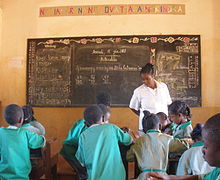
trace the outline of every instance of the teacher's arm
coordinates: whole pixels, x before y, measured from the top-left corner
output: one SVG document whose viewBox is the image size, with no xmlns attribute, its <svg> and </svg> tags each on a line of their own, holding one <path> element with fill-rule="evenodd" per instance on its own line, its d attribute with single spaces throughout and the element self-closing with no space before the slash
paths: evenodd
<svg viewBox="0 0 220 180">
<path fill-rule="evenodd" d="M 132 112 L 133 112 L 137 115 L 139 116 L 140 114 L 140 110 L 137 111 L 137 110 L 130 108 Z"/>
<path fill-rule="evenodd" d="M 130 101 L 129 107 L 132 111 L 133 112 L 137 115 L 139 116 L 140 115 L 140 111 L 141 103 L 139 99 L 138 94 L 135 90 Z"/>
</svg>

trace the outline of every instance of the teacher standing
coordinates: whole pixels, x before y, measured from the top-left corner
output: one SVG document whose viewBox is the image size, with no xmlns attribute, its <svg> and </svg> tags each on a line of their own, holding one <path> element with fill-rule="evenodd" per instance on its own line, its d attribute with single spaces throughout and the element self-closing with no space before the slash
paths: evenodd
<svg viewBox="0 0 220 180">
<path fill-rule="evenodd" d="M 133 96 L 132 97 L 130 101 L 130 105 L 129 106 L 132 111 L 139 116 L 139 130 L 143 130 L 142 124 L 142 120 L 144 115 L 142 111 L 146 110 L 152 113 L 165 112 L 163 113 L 168 114 L 168 105 L 172 103 L 172 101 L 166 84 L 162 82 L 159 82 L 154 79 L 154 65 L 153 65 L 149 63 L 142 67 L 142 68 L 140 72 L 140 76 L 143 82 L 143 84 L 134 90 Z"/>
</svg>

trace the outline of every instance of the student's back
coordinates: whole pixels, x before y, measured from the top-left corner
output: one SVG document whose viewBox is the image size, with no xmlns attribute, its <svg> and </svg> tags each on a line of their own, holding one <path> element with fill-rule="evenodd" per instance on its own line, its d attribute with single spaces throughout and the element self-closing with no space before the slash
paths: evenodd
<svg viewBox="0 0 220 180">
<path fill-rule="evenodd" d="M 184 143 L 181 143 L 180 140 L 176 139 L 169 135 L 158 132 L 160 131 L 154 130 L 148 130 L 147 133 L 139 138 L 127 153 L 127 160 L 130 161 L 134 161 L 136 157 L 138 163 L 139 169 L 143 173 L 139 175 L 139 179 L 145 179 L 146 174 L 149 172 L 153 171 L 166 173 L 166 171 L 168 163 L 168 156 L 169 152 L 180 152 L 186 149 L 187 149 L 187 145 L 184 145 Z"/>
<path fill-rule="evenodd" d="M 179 161 L 176 175 L 190 175 L 205 174 L 209 172 L 214 169 L 204 160 L 202 150 L 204 144 L 202 141 L 202 129 L 203 125 L 198 123 L 193 130 L 191 134 L 191 136 L 194 142 L 195 142 L 191 147 L 191 148 L 183 153 Z"/>
<path fill-rule="evenodd" d="M 116 126 L 112 124 L 100 124 L 102 125 L 95 124 L 90 127 L 85 131 L 81 135 L 79 141 L 79 147 L 76 156 L 79 161 L 86 166 L 89 180 L 125 180 L 125 171 L 120 154 L 118 143 L 119 142 L 125 145 L 129 145 L 131 142 L 131 138 L 129 134 L 124 132 Z"/>
<path fill-rule="evenodd" d="M 44 138 L 26 129 L 20 128 L 23 122 L 23 112 L 20 106 L 13 104 L 6 107 L 5 112 L 5 120 L 11 125 L 7 128 L 4 127 L 0 128 L 0 179 L 3 180 L 15 179 L 19 180 L 24 179 L 29 179 L 28 176 L 31 170 L 30 155 L 30 148 L 34 149 L 39 148 L 44 146 L 45 142 Z"/>
<path fill-rule="evenodd" d="M 28 130 L 21 128 L 14 129 L 9 127 L 10 128 L 6 128 L 2 127 L 4 128 L 0 128 L 0 143 L 1 151 L 0 172 L 0 179 L 4 180 L 9 179 L 28 179 L 28 176 L 31 170 L 30 157 L 30 148 L 34 149 L 42 147 L 44 144 L 44 138 Z"/>
<path fill-rule="evenodd" d="M 184 152 L 179 161 L 176 175 L 191 175 L 206 174 L 213 170 L 215 168 L 213 168 L 205 161 L 203 157 L 202 150 L 204 144 L 201 142 L 197 142 L 199 143 L 196 143 L 188 150 Z"/>
<path fill-rule="evenodd" d="M 127 153 L 127 160 L 129 161 L 133 161 L 137 159 L 138 164 L 140 171 L 141 169 L 141 173 L 138 178 L 139 179 L 144 180 L 147 174 L 152 171 L 155 172 L 161 172 L 166 173 L 167 166 L 168 162 L 168 156 L 169 152 L 180 152 L 186 149 L 187 149 L 187 144 L 183 142 L 182 142 L 178 139 L 172 138 L 174 137 L 166 134 L 160 133 L 159 128 L 159 120 L 158 116 L 147 111 L 144 111 L 144 117 L 142 123 L 144 131 L 146 134 L 142 136 L 138 139 L 136 140 L 135 144 L 132 145 L 130 149 Z"/>
</svg>

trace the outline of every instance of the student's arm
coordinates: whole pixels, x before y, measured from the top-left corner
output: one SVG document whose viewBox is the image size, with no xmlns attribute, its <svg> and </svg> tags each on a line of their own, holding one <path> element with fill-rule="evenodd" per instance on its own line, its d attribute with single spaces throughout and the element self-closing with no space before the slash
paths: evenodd
<svg viewBox="0 0 220 180">
<path fill-rule="evenodd" d="M 40 123 L 36 121 L 31 121 L 30 124 L 39 130 L 40 133 L 38 134 L 45 136 L 45 130 L 44 126 Z"/>
<path fill-rule="evenodd" d="M 80 120 L 78 120 L 71 128 L 68 133 L 68 134 L 67 138 L 63 141 L 63 144 L 67 144 L 72 145 L 76 147 L 78 146 L 79 138 L 82 132 L 86 130 L 87 128 L 87 127 L 84 122 L 86 122 L 82 119 Z"/>
<path fill-rule="evenodd" d="M 34 133 L 28 130 L 26 132 L 27 138 L 28 136 L 29 148 L 34 149 L 40 148 L 45 146 L 46 141 L 44 137 Z"/>
<path fill-rule="evenodd" d="M 113 126 L 114 130 L 117 138 L 120 143 L 126 146 L 130 145 L 132 143 L 132 139 L 130 135 L 126 132 L 123 131 L 118 127 L 114 125 Z"/>
<path fill-rule="evenodd" d="M 188 143 L 186 141 L 171 137 L 173 138 L 170 140 L 169 147 L 169 152 L 182 152 L 188 149 L 189 147 Z"/>
<path fill-rule="evenodd" d="M 82 139 L 80 136 L 79 141 L 79 145 L 75 156 L 81 165 L 85 167 L 85 162 L 84 151 Z"/>
<path fill-rule="evenodd" d="M 187 151 L 185 151 L 182 155 L 180 159 L 179 160 L 177 169 L 176 174 L 177 175 L 179 176 L 184 175 L 192 174 L 192 171 L 190 165 L 189 152 Z"/>
<path fill-rule="evenodd" d="M 126 160 L 130 162 L 137 160 L 136 159 L 135 154 L 135 150 L 138 150 L 138 148 L 141 148 L 137 146 L 138 142 L 134 142 L 136 143 L 132 145 L 128 151 L 126 155 Z"/>
<path fill-rule="evenodd" d="M 184 137 L 187 138 L 191 138 L 191 133 L 193 129 L 191 125 L 190 125 L 185 128 Z"/>
<path fill-rule="evenodd" d="M 146 180 L 156 180 L 160 179 L 161 180 L 161 179 L 166 180 L 199 180 L 199 176 L 197 175 L 187 175 L 181 176 L 169 175 L 165 175 L 161 173 L 154 172 L 150 172 L 148 175 L 148 177 L 146 177 Z"/>
</svg>

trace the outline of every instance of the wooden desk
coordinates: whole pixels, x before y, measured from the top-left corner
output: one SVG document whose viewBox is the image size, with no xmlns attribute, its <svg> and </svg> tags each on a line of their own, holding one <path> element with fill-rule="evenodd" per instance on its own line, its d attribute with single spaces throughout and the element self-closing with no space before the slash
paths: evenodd
<svg viewBox="0 0 220 180">
<path fill-rule="evenodd" d="M 57 172 L 58 156 L 58 152 L 56 152 L 53 148 L 53 151 L 51 147 L 56 141 L 56 139 L 52 138 L 54 139 L 47 139 L 46 146 L 37 150 L 36 151 L 38 156 L 31 156 L 32 168 L 32 170 L 30 174 L 30 179 L 37 180 L 38 180 L 43 176 L 48 180 L 56 180 L 57 178 Z"/>
</svg>

